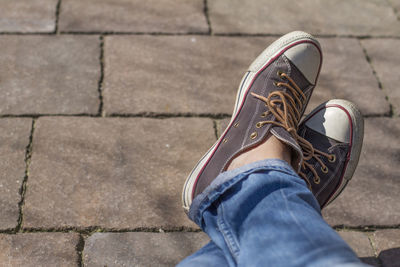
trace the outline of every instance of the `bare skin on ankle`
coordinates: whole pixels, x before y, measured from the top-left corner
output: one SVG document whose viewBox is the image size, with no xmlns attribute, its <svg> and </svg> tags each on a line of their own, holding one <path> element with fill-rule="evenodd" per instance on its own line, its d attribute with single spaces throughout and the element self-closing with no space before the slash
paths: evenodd
<svg viewBox="0 0 400 267">
<path fill-rule="evenodd" d="M 283 160 L 287 162 L 291 165 L 291 156 L 292 152 L 290 147 L 282 142 L 274 136 L 270 134 L 264 142 L 252 149 L 240 155 L 233 160 L 228 167 L 227 170 L 232 170 L 240 167 L 250 163 L 266 159 L 279 159 Z"/>
</svg>

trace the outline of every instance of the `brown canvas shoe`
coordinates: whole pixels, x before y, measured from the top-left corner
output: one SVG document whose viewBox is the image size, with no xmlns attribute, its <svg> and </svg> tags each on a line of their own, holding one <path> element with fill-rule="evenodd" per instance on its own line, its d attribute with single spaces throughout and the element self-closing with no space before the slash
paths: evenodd
<svg viewBox="0 0 400 267">
<path fill-rule="evenodd" d="M 295 151 L 293 161 L 299 172 L 302 161 L 302 151 L 297 142 L 297 134 L 298 124 L 305 109 L 317 80 L 322 62 L 322 56 L 320 46 L 317 40 L 307 33 L 297 31 L 285 35 L 266 48 L 250 66 L 243 78 L 239 87 L 232 117 L 228 127 L 217 141 L 196 165 L 185 182 L 183 190 L 183 208 L 188 211 L 193 199 L 205 189 L 221 172 L 225 171 L 232 160 L 241 154 L 261 144 L 270 133 L 291 147 Z"/>
<path fill-rule="evenodd" d="M 310 143 L 302 145 L 304 156 L 304 160 L 300 174 L 308 183 L 314 195 L 323 209 L 330 203 L 341 193 L 349 181 L 352 177 L 358 163 L 363 141 L 363 119 L 361 113 L 351 102 L 344 100 L 331 100 L 322 104 L 312 111 L 302 122 L 299 127 L 298 133 L 300 137 L 298 142 L 302 142 L 302 138 Z"/>
</svg>

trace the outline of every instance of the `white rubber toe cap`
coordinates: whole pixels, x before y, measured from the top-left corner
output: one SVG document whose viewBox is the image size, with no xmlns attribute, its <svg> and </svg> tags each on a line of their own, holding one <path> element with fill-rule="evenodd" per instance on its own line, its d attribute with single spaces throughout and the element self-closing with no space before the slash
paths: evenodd
<svg viewBox="0 0 400 267">
<path fill-rule="evenodd" d="M 302 43 L 292 47 L 287 50 L 284 54 L 302 73 L 309 82 L 315 86 L 316 82 L 322 61 L 321 53 L 318 47 L 313 43 Z"/>
<path fill-rule="evenodd" d="M 329 106 L 319 111 L 312 117 L 306 122 L 306 126 L 311 129 L 338 141 L 340 142 L 349 143 L 351 138 L 350 134 L 351 128 L 351 121 L 349 121 L 349 117 L 344 110 L 338 107 L 334 106 Z"/>
</svg>

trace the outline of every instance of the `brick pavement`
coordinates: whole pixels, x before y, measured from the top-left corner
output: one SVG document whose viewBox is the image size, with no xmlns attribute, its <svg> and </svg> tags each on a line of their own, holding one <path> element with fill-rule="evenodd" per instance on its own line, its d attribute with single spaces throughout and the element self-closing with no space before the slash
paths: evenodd
<svg viewBox="0 0 400 267">
<path fill-rule="evenodd" d="M 346 98 L 356 103 L 366 118 L 364 147 L 354 179 L 341 196 L 323 212 L 325 218 L 353 248 L 362 260 L 376 266 L 400 266 L 400 141 L 400 95 L 397 86 L 400 82 L 400 0 L 282 1 L 240 0 L 151 1 L 103 0 L 99 1 L 59 0 L 0 0 L 0 154 L 0 266 L 171 266 L 203 245 L 208 239 L 185 216 L 180 206 L 181 188 L 188 170 L 216 139 L 226 125 L 242 73 L 265 46 L 282 34 L 299 28 L 319 36 L 325 55 L 319 84 L 310 102 L 309 110 L 329 98 Z"/>
</svg>

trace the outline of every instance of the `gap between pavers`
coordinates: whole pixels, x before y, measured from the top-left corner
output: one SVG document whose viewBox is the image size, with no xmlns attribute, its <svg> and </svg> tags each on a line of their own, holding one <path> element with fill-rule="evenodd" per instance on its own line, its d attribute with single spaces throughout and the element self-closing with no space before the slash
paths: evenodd
<svg viewBox="0 0 400 267">
<path fill-rule="evenodd" d="M 275 38 L 236 37 L 194 36 L 105 36 L 105 63 L 103 93 L 105 114 L 144 114 L 148 113 L 175 114 L 189 113 L 196 114 L 231 114 L 237 90 L 242 77 L 250 64 Z M 379 89 L 378 82 L 371 69 L 358 40 L 349 38 L 320 38 L 324 55 L 324 60 L 319 81 L 312 98 L 307 112 L 322 102 L 334 98 L 345 98 L 357 104 L 364 115 L 382 115 L 391 113 L 389 104 L 385 99 L 385 94 Z"/>
<path fill-rule="evenodd" d="M 83 253 L 83 259 L 85 266 L 174 266 L 183 259 L 196 251 L 206 244 L 209 240 L 208 236 L 203 233 L 141 233 L 96 233 L 86 239 L 85 246 Z"/>
<path fill-rule="evenodd" d="M 361 40 L 361 44 L 365 47 L 367 55 L 369 56 L 372 66 L 376 73 L 376 74 L 382 85 L 384 94 L 388 96 L 388 102 L 393 105 L 393 109 L 394 115 L 399 116 L 400 114 L 400 91 L 397 85 L 400 83 L 400 64 L 399 66 L 400 58 L 400 40 L 390 39 L 371 39 L 367 40 Z"/>
<path fill-rule="evenodd" d="M 111 229 L 120 228 L 131 229 L 160 227 L 164 229 L 174 229 L 182 227 L 195 228 L 194 224 L 189 221 L 183 211 L 181 201 L 181 192 L 184 181 L 196 162 L 215 141 L 212 119 L 202 118 L 180 118 L 160 119 L 138 118 L 96 118 L 74 117 L 44 117 L 37 120 L 33 143 L 33 150 L 25 199 L 23 228 L 53 228 L 78 227 L 82 228 L 95 226 Z"/>
<path fill-rule="evenodd" d="M 75 233 L 21 233 L 17 234 L 0 234 L 0 266 L 30 266 L 34 267 L 39 266 L 77 266 L 80 259 L 76 250 L 76 248 L 79 242 L 79 234 Z"/>
<path fill-rule="evenodd" d="M 0 190 L 0 230 L 14 229 L 17 226 L 19 217 L 19 203 L 21 200 L 20 190 L 24 179 L 26 165 L 25 160 L 26 148 L 28 145 L 32 122 L 32 120 L 27 118 L 1 118 L 0 121 Z"/>
<path fill-rule="evenodd" d="M 205 245 L 209 240 L 208 236 L 204 233 L 186 233 L 182 232 L 168 233 L 139 233 L 95 233 L 86 239 L 83 254 L 83 261 L 86 266 L 173 266 Z M 363 262 L 378 266 L 378 262 L 375 256 L 366 233 L 350 231 L 340 231 L 339 234 L 354 250 Z"/>
<path fill-rule="evenodd" d="M 50 33 L 55 30 L 56 10 L 58 0 L 31 0 L 25 1 L 23 0 L 11 1 L 0 1 L 0 32 L 18 33 L 27 33 L 31 32 L 36 33 Z"/>
<path fill-rule="evenodd" d="M 372 237 L 374 245 L 376 249 L 377 254 L 384 267 L 392 267 L 399 266 L 400 258 L 400 229 L 389 229 L 385 230 L 379 230 L 373 233 Z"/>
<path fill-rule="evenodd" d="M 100 42 L 98 36 L 65 35 L 43 36 L 27 36 L 12 35 L 0 37 L 0 50 L 0 74 L 1 78 L 0 89 L 3 93 L 0 103 L 0 115 L 49 114 L 83 114 L 94 115 L 98 113 L 99 100 L 98 83 L 100 75 L 100 65 L 99 61 L 100 49 Z"/>
</svg>

